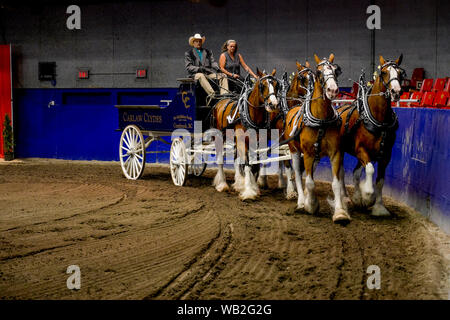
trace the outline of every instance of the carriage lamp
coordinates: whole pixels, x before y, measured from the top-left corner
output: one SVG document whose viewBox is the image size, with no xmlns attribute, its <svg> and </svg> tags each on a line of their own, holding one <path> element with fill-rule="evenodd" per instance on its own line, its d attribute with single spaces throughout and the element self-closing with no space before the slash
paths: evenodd
<svg viewBox="0 0 450 320">
<path fill-rule="evenodd" d="M 89 79 L 89 70 L 87 69 L 82 69 L 84 70 L 79 70 L 78 73 L 78 79 L 80 80 L 85 79 Z"/>
<path fill-rule="evenodd" d="M 143 68 L 138 68 L 136 71 L 136 78 L 140 79 L 144 79 L 147 78 L 147 69 Z"/>
</svg>

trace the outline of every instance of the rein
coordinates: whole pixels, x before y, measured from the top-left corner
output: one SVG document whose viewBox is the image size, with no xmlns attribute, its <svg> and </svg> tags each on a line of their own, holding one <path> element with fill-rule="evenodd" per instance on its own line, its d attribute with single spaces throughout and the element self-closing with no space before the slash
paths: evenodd
<svg viewBox="0 0 450 320">
<path fill-rule="evenodd" d="M 383 84 L 387 89 L 391 82 L 397 80 L 401 85 L 401 79 L 405 77 L 406 75 L 406 71 L 398 66 L 396 62 L 392 61 L 388 61 L 380 67 L 380 70 L 382 70 L 386 67 L 393 67 L 400 70 L 399 74 L 399 76 L 389 79 L 390 80 L 386 83 L 382 76 L 381 79 Z"/>
</svg>

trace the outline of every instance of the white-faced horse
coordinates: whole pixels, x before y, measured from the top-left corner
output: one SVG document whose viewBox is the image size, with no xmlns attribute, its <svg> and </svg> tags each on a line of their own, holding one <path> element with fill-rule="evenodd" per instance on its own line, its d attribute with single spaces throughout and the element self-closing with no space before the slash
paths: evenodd
<svg viewBox="0 0 450 320">
<path fill-rule="evenodd" d="M 223 132 L 227 129 L 234 129 L 236 146 L 238 156 L 235 161 L 235 181 L 233 185 L 234 189 L 240 193 L 240 198 L 243 200 L 255 199 L 259 194 L 259 188 L 255 178 L 259 165 L 250 166 L 249 149 L 249 136 L 245 134 L 250 129 L 254 129 L 257 135 L 259 129 L 267 129 L 268 125 L 269 114 L 277 109 L 278 103 L 277 95 L 278 85 L 278 80 L 274 77 L 276 70 L 274 69 L 270 75 L 257 71 L 259 77 L 256 81 L 253 86 L 249 88 L 247 93 L 242 93 L 246 96 L 239 100 L 244 104 L 238 104 L 238 101 L 227 99 L 221 100 L 215 105 L 213 113 L 214 117 L 214 127 Z M 226 182 L 222 163 L 218 162 L 219 169 L 214 180 L 214 185 L 219 192 L 230 189 Z M 228 119 L 233 119 L 231 124 Z"/>
<path fill-rule="evenodd" d="M 334 204 L 333 222 L 349 222 L 350 218 L 344 203 L 339 175 L 343 154 L 340 147 L 340 119 L 336 111 L 331 104 L 331 100 L 337 97 L 339 91 L 336 78 L 340 71 L 340 67 L 333 63 L 335 54 L 330 54 L 329 58 L 320 59 L 315 55 L 317 66 L 315 73 L 308 69 L 307 75 L 309 91 L 304 104 L 293 108 L 287 113 L 284 139 L 290 139 L 289 146 L 292 156 L 292 163 L 294 170 L 298 196 L 297 209 L 305 210 L 310 213 L 318 212 L 319 204 L 314 191 L 315 187 L 313 176 L 315 168 L 321 157 L 326 156 L 330 158 L 333 179 L 332 186 L 334 197 Z M 301 153 L 303 153 L 304 165 L 306 173 L 306 194 L 303 194 L 301 164 Z"/>
</svg>

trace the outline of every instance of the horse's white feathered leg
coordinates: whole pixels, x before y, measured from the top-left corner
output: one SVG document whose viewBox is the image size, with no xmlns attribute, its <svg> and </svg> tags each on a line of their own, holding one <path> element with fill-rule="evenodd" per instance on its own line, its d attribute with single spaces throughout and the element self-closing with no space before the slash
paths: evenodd
<svg viewBox="0 0 450 320">
<path fill-rule="evenodd" d="M 214 179 L 214 180 L 213 184 L 218 192 L 228 191 L 229 189 L 229 187 L 226 181 L 226 178 L 223 169 L 223 164 L 218 164 L 218 170 Z"/>
<path fill-rule="evenodd" d="M 293 153 L 292 156 L 292 165 L 294 170 L 295 176 L 295 180 L 297 191 L 298 198 L 297 205 L 297 209 L 302 210 L 305 208 L 305 197 L 302 184 L 302 174 L 300 161 L 300 154 L 298 153 Z"/>
<path fill-rule="evenodd" d="M 332 188 L 334 195 L 334 199 L 333 203 L 334 207 L 333 222 L 338 222 L 347 221 L 351 220 L 350 216 L 347 211 L 347 210 L 341 191 L 341 182 L 340 182 L 338 177 L 333 175 Z"/>
<path fill-rule="evenodd" d="M 313 214 L 317 212 L 318 210 L 319 205 L 318 201 L 314 192 L 315 186 L 314 180 L 312 179 L 311 175 L 307 175 L 306 178 L 305 185 L 306 183 L 306 192 L 305 209 L 307 212 Z"/>
<path fill-rule="evenodd" d="M 364 207 L 368 207 L 373 205 L 375 201 L 374 191 L 373 184 L 373 176 L 375 171 L 373 165 L 370 161 L 365 167 L 366 179 L 360 183 L 361 194 L 362 198 L 362 204 Z"/>
<path fill-rule="evenodd" d="M 287 180 L 286 193 L 286 197 L 288 200 L 297 198 L 298 196 L 296 190 L 295 192 L 295 188 L 294 183 L 295 179 L 292 174 L 292 168 L 290 167 L 286 167 L 286 176 Z"/>
<path fill-rule="evenodd" d="M 266 165 L 262 164 L 264 165 L 261 165 L 259 172 L 257 183 L 260 188 L 268 188 L 268 181 L 266 173 Z"/>
<path fill-rule="evenodd" d="M 244 188 L 240 194 L 240 195 L 241 200 L 253 200 L 258 196 L 258 192 L 256 188 L 254 187 L 258 188 L 250 166 L 246 165 L 245 168 L 245 175 Z"/>
</svg>

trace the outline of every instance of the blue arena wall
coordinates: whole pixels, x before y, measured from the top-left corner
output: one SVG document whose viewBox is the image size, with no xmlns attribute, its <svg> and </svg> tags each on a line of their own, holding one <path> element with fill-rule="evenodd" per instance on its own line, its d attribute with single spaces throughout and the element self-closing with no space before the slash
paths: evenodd
<svg viewBox="0 0 450 320">
<path fill-rule="evenodd" d="M 117 130 L 119 126 L 117 104 L 158 104 L 161 99 L 172 99 L 176 92 L 177 88 L 125 89 L 14 89 L 14 127 L 16 143 L 16 157 L 23 158 L 35 157 L 74 160 L 86 160 L 119 161 L 118 151 L 121 132 Z M 387 169 L 384 193 L 408 205 L 428 217 L 450 235 L 450 159 L 449 155 L 450 139 L 450 110 L 413 108 L 395 108 L 400 123 L 391 161 Z M 316 174 L 316 178 L 330 180 L 329 159 L 322 159 Z M 346 184 L 352 184 L 351 173 L 356 164 L 355 158 L 345 154 Z M 147 162 L 168 162 L 168 154 L 148 154 Z M 170 146 L 155 141 L 150 151 L 168 151 Z M 55 106 L 49 106 L 49 101 L 55 101 Z"/>
<path fill-rule="evenodd" d="M 393 108 L 399 117 L 399 127 L 396 140 L 393 149 L 391 161 L 386 170 L 385 184 L 382 194 L 390 196 L 404 203 L 425 215 L 442 228 L 446 233 L 450 234 L 450 110 L 425 108 Z M 352 173 L 357 163 L 356 158 L 345 153 L 344 164 L 346 172 L 346 185 L 353 184 Z M 331 181 L 330 162 L 326 158 L 321 160 L 317 169 L 316 177 L 323 180 Z"/>
</svg>

